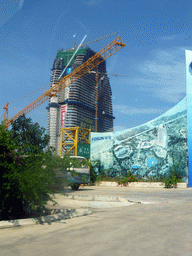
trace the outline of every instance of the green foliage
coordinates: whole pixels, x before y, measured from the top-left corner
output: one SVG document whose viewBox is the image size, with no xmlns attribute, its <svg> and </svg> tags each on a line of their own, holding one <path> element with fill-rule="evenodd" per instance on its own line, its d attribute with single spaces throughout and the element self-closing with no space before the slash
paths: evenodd
<svg viewBox="0 0 192 256">
<path fill-rule="evenodd" d="M 96 174 L 96 178 L 95 182 L 104 181 L 110 181 L 108 180 L 113 179 L 105 174 L 105 172 L 108 170 L 102 170 L 104 171 L 100 171 L 100 172 L 97 176 Z"/>
<path fill-rule="evenodd" d="M 105 179 L 105 175 L 106 177 L 105 172 L 108 170 L 104 170 L 102 171 L 101 169 L 101 165 L 99 160 L 95 160 L 97 161 L 91 161 L 91 163 L 88 163 L 90 170 L 90 182 L 93 183 L 98 182 L 103 179 Z M 97 166 L 99 173 L 98 175 L 97 175 L 94 170 Z"/>
<path fill-rule="evenodd" d="M 86 165 L 86 166 L 88 165 L 89 167 L 89 162 L 86 160 L 80 160 L 76 158 L 71 158 L 67 156 L 65 156 L 62 158 L 61 158 L 58 156 L 54 156 L 54 157 L 53 161 L 48 161 L 52 164 L 50 166 L 50 164 L 45 167 L 49 168 L 50 170 L 53 169 L 57 175 L 58 173 L 61 178 L 61 176 L 64 178 L 57 179 L 56 177 L 55 182 L 55 186 L 63 184 L 67 185 L 72 186 L 73 184 L 67 181 L 66 176 L 67 178 L 67 173 L 72 173 L 70 174 L 74 177 L 76 177 L 78 176 L 82 178 L 82 182 L 85 183 L 87 179 L 88 178 L 84 175 L 75 171 L 75 168 L 80 168 Z M 57 190 L 58 189 L 54 190 L 57 191 Z"/>
<path fill-rule="evenodd" d="M 100 177 L 103 175 L 101 174 L 102 175 L 97 175 L 94 170 L 97 165 L 99 169 L 99 174 L 100 172 L 100 161 L 96 160 L 97 161 L 91 161 L 91 163 L 88 163 L 90 170 L 90 182 L 93 183 L 97 182 L 98 180 L 98 176 Z"/>
<path fill-rule="evenodd" d="M 104 169 L 106 170 L 100 171 L 100 172 L 97 176 L 94 172 L 95 176 L 95 180 L 94 181 L 96 182 L 105 181 L 118 182 L 118 184 L 122 184 L 127 185 L 129 181 L 130 182 L 138 181 L 138 180 L 134 175 L 130 175 L 128 171 L 128 175 L 124 176 L 119 176 L 111 177 L 105 174 L 105 173 L 110 170 L 108 169 Z"/>
<path fill-rule="evenodd" d="M 176 171 L 174 171 L 170 176 L 170 177 L 164 179 L 165 187 L 163 188 L 167 188 L 176 187 L 178 182 L 182 182 L 182 179 L 178 178 L 178 175 Z"/>
<path fill-rule="evenodd" d="M 58 179 L 55 177 L 51 177 L 51 179 L 55 181 L 55 184 L 61 183 L 65 183 L 66 181 L 66 176 L 67 172 L 70 172 L 74 177 L 79 175 L 74 169 L 74 168 L 78 168 L 82 166 L 86 161 L 77 161 L 79 160 L 75 158 L 71 158 L 67 156 L 65 156 L 62 158 L 59 156 L 54 155 L 49 151 L 48 153 L 47 151 L 46 157 L 44 161 L 44 167 L 49 174 L 53 170 L 56 175 L 56 177 L 59 173 L 62 177 L 63 175 L 63 179 Z"/>
<path fill-rule="evenodd" d="M 82 180 L 84 184 L 87 180 L 87 177 L 84 175 L 82 175 Z"/>
<path fill-rule="evenodd" d="M 48 158 L 47 153 L 41 153 L 37 154 L 39 155 L 32 154 L 25 158 L 25 163 L 22 170 L 21 171 L 19 177 L 19 189 L 22 193 L 22 197 L 23 199 L 32 210 L 42 212 L 45 210 L 45 206 L 47 202 L 47 201 L 51 200 L 50 194 L 53 194 L 54 190 L 51 186 L 52 185 L 54 184 L 56 179 L 56 175 L 53 169 L 49 170 L 43 167 L 47 162 Z M 50 187 L 47 187 L 46 184 L 50 185 Z"/>
<path fill-rule="evenodd" d="M 70 166 L 71 159 L 57 157 L 52 154 L 51 149 L 44 153 L 43 148 L 47 143 L 42 142 L 43 139 L 39 137 L 42 133 L 37 132 L 35 136 L 39 138 L 33 138 L 32 141 L 33 145 L 30 145 L 30 141 L 28 135 L 26 141 L 24 136 L 20 130 L 17 138 L 17 132 L 13 137 L 13 131 L 7 131 L 4 125 L 0 125 L 0 171 L 0 198 L 1 202 L 0 213 L 0 219 L 3 220 L 18 218 L 26 218 L 33 212 L 38 212 L 41 216 L 45 211 L 45 206 L 48 200 L 55 202 L 50 196 L 50 195 L 55 193 L 55 185 L 65 181 L 60 181 L 56 176 L 55 170 L 63 171 Z M 30 135 L 31 131 L 30 124 L 28 129 L 25 125 L 24 134 L 28 134 L 28 130 Z M 24 144 L 22 141 L 23 138 Z"/>
<path fill-rule="evenodd" d="M 124 186 L 128 185 L 128 177 L 125 177 L 121 179 L 118 183 L 119 185 L 123 184 Z"/>
<path fill-rule="evenodd" d="M 97 176 L 94 171 L 94 167 L 91 163 L 90 168 L 90 181 L 91 183 L 95 183 L 97 178 Z"/>
<path fill-rule="evenodd" d="M 17 218 L 20 212 L 21 216 L 23 213 L 23 207 L 21 199 L 20 201 L 21 195 L 19 188 L 18 190 L 19 184 L 19 174 L 21 170 L 24 163 L 23 159 L 21 159 L 19 153 L 19 149 L 16 145 L 16 143 L 11 137 L 10 131 L 7 131 L 5 126 L 1 125 L 0 126 L 0 182 L 0 199 L 1 203 L 0 212 L 0 220 L 10 217 L 15 214 Z M 17 210 L 16 214 L 14 208 L 18 209 Z"/>
<path fill-rule="evenodd" d="M 48 145 L 49 139 L 48 135 L 44 135 L 45 129 L 40 127 L 37 123 L 33 124 L 30 118 L 27 118 L 23 115 L 18 118 L 12 125 L 11 131 L 6 130 L 5 126 L 0 125 L 0 166 L 1 170 L 0 175 L 0 198 L 1 202 L 0 215 L 0 219 L 3 220 L 18 218 L 26 218 L 32 213 L 38 213 L 38 215 L 42 215 L 46 210 L 45 206 L 48 201 L 54 201 L 51 197 L 56 191 L 57 184 L 58 185 L 66 182 L 65 176 L 67 169 L 72 168 L 79 167 L 87 163 L 84 161 L 79 161 L 76 159 L 67 157 L 61 158 L 54 154 L 54 150 L 50 148 L 46 151 L 43 149 Z M 64 178 L 60 180 L 57 176 L 58 172 L 62 173 Z M 78 174 L 72 170 L 73 174 L 76 175 Z"/>
<path fill-rule="evenodd" d="M 178 182 L 182 182 L 182 177 L 179 176 L 177 170 L 178 166 L 183 162 L 181 162 L 177 164 L 176 165 L 173 157 L 173 153 L 172 152 L 172 157 L 173 165 L 174 166 L 170 167 L 170 175 L 169 177 L 164 179 L 165 187 L 163 188 L 167 188 L 176 187 Z"/>
<path fill-rule="evenodd" d="M 138 179 L 135 175 L 131 174 L 130 176 L 130 169 L 128 172 L 128 175 L 121 179 L 118 183 L 119 185 L 123 184 L 124 186 L 128 185 L 129 182 L 137 182 L 138 180 Z"/>
<path fill-rule="evenodd" d="M 43 134 L 45 133 L 45 128 L 41 127 L 40 127 L 38 123 L 33 124 L 31 118 L 26 118 L 24 114 L 23 114 L 12 124 L 12 128 L 11 130 L 13 139 L 16 139 L 17 143 L 21 149 L 24 154 L 36 153 L 36 154 L 43 150 L 44 148 L 48 146 L 49 141 L 49 137 L 47 134 Z"/>
</svg>

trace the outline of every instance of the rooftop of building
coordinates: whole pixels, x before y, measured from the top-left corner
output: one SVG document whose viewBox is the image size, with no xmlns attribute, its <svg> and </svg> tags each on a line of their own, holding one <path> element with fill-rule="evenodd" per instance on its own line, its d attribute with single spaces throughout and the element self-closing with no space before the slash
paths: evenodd
<svg viewBox="0 0 192 256">
<path fill-rule="evenodd" d="M 73 50 L 69 50 L 71 51 L 65 50 L 67 51 L 61 50 L 60 49 L 57 53 L 56 58 L 62 58 L 62 62 L 63 66 L 66 66 L 75 52 L 77 50 L 75 49 Z M 80 48 L 80 50 L 79 48 L 71 61 L 70 65 L 71 64 L 73 64 L 76 56 L 79 55 L 87 55 L 87 52 L 88 48 Z"/>
<path fill-rule="evenodd" d="M 57 52 L 56 59 L 57 59 L 61 58 L 62 60 L 62 65 L 65 66 L 69 63 L 70 60 L 74 53 L 75 53 L 75 54 L 73 58 L 70 63 L 70 65 L 74 63 L 75 57 L 78 55 L 86 55 L 87 59 L 88 59 L 97 53 L 90 48 L 88 47 L 84 48 L 79 48 L 76 53 L 75 52 L 76 50 L 77 49 L 67 50 L 62 49 Z"/>
</svg>

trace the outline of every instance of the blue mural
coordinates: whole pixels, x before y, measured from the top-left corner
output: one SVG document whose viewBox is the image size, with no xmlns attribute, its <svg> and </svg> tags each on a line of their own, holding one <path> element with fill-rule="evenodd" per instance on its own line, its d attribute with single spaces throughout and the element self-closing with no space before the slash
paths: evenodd
<svg viewBox="0 0 192 256">
<path fill-rule="evenodd" d="M 130 174 L 133 174 L 144 179 L 151 177 L 155 177 L 162 176 L 166 177 L 170 175 L 170 167 L 173 166 L 173 159 L 175 164 L 179 163 L 177 171 L 179 175 L 183 177 L 183 181 L 188 182 L 188 152 L 187 129 L 187 106 L 186 97 L 174 107 L 159 117 L 147 123 L 130 129 L 112 133 L 91 133 L 91 161 L 98 161 L 101 166 L 97 167 L 96 172 L 99 172 L 104 169 L 106 174 L 112 177 L 117 176 L 126 175 L 130 169 Z"/>
</svg>

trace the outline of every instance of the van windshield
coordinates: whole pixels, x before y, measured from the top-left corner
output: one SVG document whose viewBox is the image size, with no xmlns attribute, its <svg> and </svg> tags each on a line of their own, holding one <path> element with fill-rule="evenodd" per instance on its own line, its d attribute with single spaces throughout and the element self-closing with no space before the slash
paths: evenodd
<svg viewBox="0 0 192 256">
<path fill-rule="evenodd" d="M 83 163 L 87 161 L 87 159 L 83 157 L 74 156 L 70 156 L 72 157 L 70 158 L 77 159 L 78 162 L 82 163 L 83 161 Z M 89 166 L 87 165 L 81 165 L 81 168 L 86 168 Z M 69 163 L 72 164 L 72 163 L 73 162 Z"/>
</svg>

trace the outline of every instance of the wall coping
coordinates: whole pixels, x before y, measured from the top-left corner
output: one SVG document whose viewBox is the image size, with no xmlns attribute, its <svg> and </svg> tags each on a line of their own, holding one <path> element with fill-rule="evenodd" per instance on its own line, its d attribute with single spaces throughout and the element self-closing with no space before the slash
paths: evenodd
<svg viewBox="0 0 192 256">
<path fill-rule="evenodd" d="M 164 188 L 165 184 L 162 182 L 132 182 L 128 183 L 128 185 L 126 186 L 117 184 L 119 183 L 117 182 L 113 182 L 101 181 L 95 184 L 98 186 L 105 187 L 116 187 L 120 186 L 119 187 L 142 188 Z M 181 183 L 177 183 L 177 188 L 188 188 L 188 183 L 184 183 L 185 182 Z"/>
</svg>

